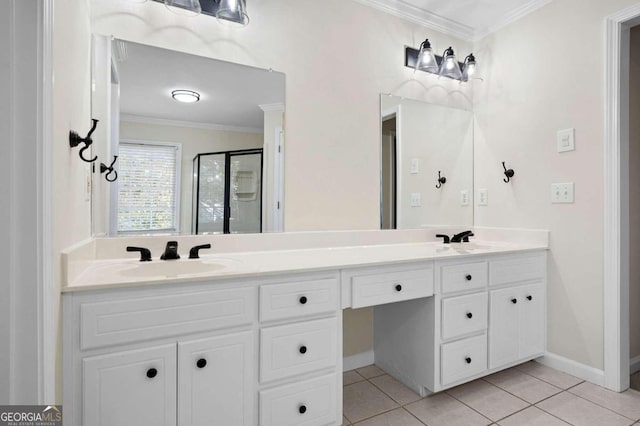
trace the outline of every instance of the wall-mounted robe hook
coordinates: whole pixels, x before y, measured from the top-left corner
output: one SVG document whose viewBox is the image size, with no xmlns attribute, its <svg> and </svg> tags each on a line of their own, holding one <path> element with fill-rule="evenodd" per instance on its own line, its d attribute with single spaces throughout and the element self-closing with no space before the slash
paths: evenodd
<svg viewBox="0 0 640 426">
<path fill-rule="evenodd" d="M 107 172 L 105 176 L 106 181 L 110 182 L 114 182 L 117 180 L 118 176 L 117 172 L 114 168 L 114 166 L 117 160 L 118 156 L 114 156 L 114 158 L 110 166 L 106 166 L 104 163 L 100 163 L 100 172 L 101 174 Z M 113 174 L 113 177 L 108 177 Z"/>
<path fill-rule="evenodd" d="M 507 169 L 505 165 L 505 162 L 502 162 L 502 163 L 504 170 L 504 174 L 506 177 L 507 178 L 502 180 L 506 183 L 509 183 L 511 179 L 514 175 L 515 173 L 513 169 Z"/>
<path fill-rule="evenodd" d="M 92 163 L 96 161 L 98 157 L 96 156 L 92 159 L 84 158 L 84 151 L 90 147 L 93 142 L 91 136 L 97 127 L 98 119 L 92 119 L 92 126 L 89 132 L 85 138 L 80 137 L 76 131 L 71 130 L 69 134 L 69 143 L 72 148 L 77 146 L 82 143 L 86 145 L 80 149 L 79 154 L 80 158 L 85 162 Z"/>
<path fill-rule="evenodd" d="M 437 189 L 441 188 L 443 184 L 447 183 L 446 182 L 446 177 L 442 176 L 441 175 L 441 171 L 438 171 L 438 181 L 437 179 L 438 184 L 436 186 Z"/>
</svg>

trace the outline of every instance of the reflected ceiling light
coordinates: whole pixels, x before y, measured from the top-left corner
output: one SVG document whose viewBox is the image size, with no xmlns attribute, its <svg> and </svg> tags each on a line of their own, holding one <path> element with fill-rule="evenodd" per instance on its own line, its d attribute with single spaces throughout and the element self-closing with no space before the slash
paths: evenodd
<svg viewBox="0 0 640 426">
<path fill-rule="evenodd" d="M 246 4 L 245 0 L 220 0 L 220 3 L 216 12 L 215 15 L 219 22 L 226 23 L 238 24 L 245 27 L 249 22 L 249 18 L 246 12 Z"/>
<path fill-rule="evenodd" d="M 447 48 L 441 56 L 434 54 L 430 43 L 427 38 L 421 45 L 419 49 L 405 46 L 405 66 L 412 68 L 416 71 L 420 70 L 441 76 L 465 82 L 474 79 L 480 79 L 477 75 L 477 63 L 474 55 L 470 54 L 466 57 L 463 63 L 457 61 L 455 53 L 452 47 Z"/>
<path fill-rule="evenodd" d="M 175 90 L 171 92 L 172 97 L 177 101 L 185 103 L 194 103 L 200 100 L 200 94 L 194 91 L 188 90 Z"/>
<path fill-rule="evenodd" d="M 202 11 L 201 5 L 199 0 L 164 0 L 164 3 L 168 10 L 176 14 L 186 16 L 190 16 L 192 17 L 200 15 Z"/>
</svg>

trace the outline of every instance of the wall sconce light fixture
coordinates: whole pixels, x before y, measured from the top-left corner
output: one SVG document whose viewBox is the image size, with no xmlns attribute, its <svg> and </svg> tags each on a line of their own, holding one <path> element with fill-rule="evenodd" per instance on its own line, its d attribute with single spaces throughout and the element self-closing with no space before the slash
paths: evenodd
<svg viewBox="0 0 640 426">
<path fill-rule="evenodd" d="M 228 23 L 241 26 L 246 26 L 249 22 L 249 18 L 246 11 L 246 0 L 155 0 L 153 1 L 164 3 L 171 12 L 181 15 L 192 16 L 196 16 L 202 14 L 216 17 L 220 23 Z M 133 1 L 141 1 L 139 0 L 130 0 Z"/>
<path fill-rule="evenodd" d="M 412 68 L 417 71 L 419 70 L 461 81 L 468 81 L 471 79 L 477 79 L 477 63 L 475 57 L 472 53 L 467 56 L 463 62 L 458 62 L 454 51 L 451 46 L 445 49 L 442 56 L 434 55 L 430 41 L 427 39 L 421 43 L 419 50 L 408 46 L 405 47 L 405 66 Z"/>
</svg>

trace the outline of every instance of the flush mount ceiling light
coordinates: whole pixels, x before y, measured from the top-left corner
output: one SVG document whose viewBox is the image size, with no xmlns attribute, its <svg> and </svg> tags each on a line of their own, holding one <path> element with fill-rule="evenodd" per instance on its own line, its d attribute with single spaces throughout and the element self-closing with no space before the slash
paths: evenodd
<svg viewBox="0 0 640 426">
<path fill-rule="evenodd" d="M 248 25 L 249 19 L 246 9 L 246 0 L 154 0 L 155 2 L 164 3 L 171 12 L 182 15 L 192 16 L 196 16 L 200 14 L 216 17 L 219 23 L 230 24 L 241 27 Z"/>
<path fill-rule="evenodd" d="M 164 0 L 164 3 L 168 10 L 176 14 L 186 16 L 194 17 L 199 15 L 202 11 L 201 5 L 199 0 Z"/>
<path fill-rule="evenodd" d="M 200 101 L 200 94 L 194 91 L 188 90 L 175 90 L 171 92 L 172 97 L 177 101 L 185 103 L 194 103 Z"/>
<path fill-rule="evenodd" d="M 469 54 L 462 63 L 457 61 L 455 53 L 452 47 L 447 48 L 441 56 L 434 54 L 430 43 L 427 38 L 421 45 L 419 49 L 415 49 L 411 47 L 405 47 L 405 66 L 412 68 L 416 71 L 423 71 L 445 77 L 465 82 L 474 79 L 480 79 L 477 75 L 477 64 L 474 54 Z"/>
</svg>

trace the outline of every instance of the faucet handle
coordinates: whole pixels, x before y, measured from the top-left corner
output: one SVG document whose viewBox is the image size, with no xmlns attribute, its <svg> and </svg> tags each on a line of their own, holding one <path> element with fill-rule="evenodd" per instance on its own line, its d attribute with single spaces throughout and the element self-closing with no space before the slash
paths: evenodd
<svg viewBox="0 0 640 426">
<path fill-rule="evenodd" d="M 436 238 L 442 238 L 444 239 L 443 243 L 445 244 L 449 244 L 450 242 L 450 237 L 447 235 L 442 234 L 438 234 L 437 233 Z"/>
<path fill-rule="evenodd" d="M 199 259 L 199 250 L 204 249 L 209 249 L 211 248 L 211 244 L 203 244 L 205 245 L 200 245 L 192 247 L 190 250 L 189 259 Z"/>
<path fill-rule="evenodd" d="M 468 235 L 464 236 L 463 240 L 461 241 L 465 242 L 469 242 L 469 237 L 473 237 L 474 236 L 473 232 L 469 233 Z"/>
<path fill-rule="evenodd" d="M 126 249 L 127 252 L 140 252 L 141 256 L 140 261 L 143 262 L 148 261 L 152 261 L 151 253 L 149 249 L 141 247 L 128 246 Z"/>
</svg>

